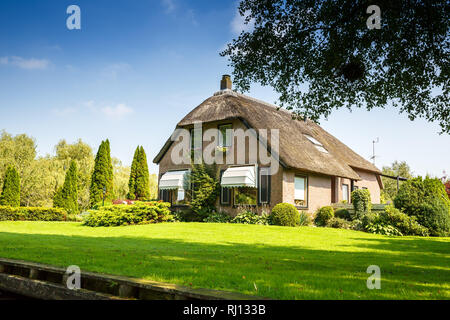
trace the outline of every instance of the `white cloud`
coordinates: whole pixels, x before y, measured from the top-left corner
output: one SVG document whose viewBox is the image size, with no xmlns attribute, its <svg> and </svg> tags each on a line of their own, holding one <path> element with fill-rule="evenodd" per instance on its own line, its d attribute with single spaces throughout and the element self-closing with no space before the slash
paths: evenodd
<svg viewBox="0 0 450 320">
<path fill-rule="evenodd" d="M 48 60 L 44 59 L 40 59 L 32 58 L 28 59 L 16 56 L 13 56 L 9 57 L 0 57 L 0 64 L 5 65 L 9 65 L 18 67 L 22 69 L 31 70 L 36 70 L 40 69 L 41 70 L 45 69 L 49 66 L 50 62 Z"/>
<path fill-rule="evenodd" d="M 114 107 L 108 106 L 101 108 L 101 112 L 110 117 L 115 118 L 119 118 L 125 116 L 134 112 L 133 109 L 124 104 L 119 104 Z"/>
<path fill-rule="evenodd" d="M 120 73 L 127 71 L 131 68 L 129 64 L 125 63 L 115 63 L 105 67 L 102 71 L 103 76 L 104 76 L 111 79 L 117 79 Z"/>
<path fill-rule="evenodd" d="M 241 16 L 238 9 L 236 9 L 236 11 L 232 21 L 231 22 L 231 30 L 234 34 L 238 35 L 243 31 L 249 31 L 253 29 L 254 25 L 254 19 L 251 19 L 246 25 L 245 21 L 245 17 L 248 15 L 244 12 L 244 16 Z"/>
<path fill-rule="evenodd" d="M 175 10 L 176 6 L 173 0 L 162 0 L 162 4 L 165 8 L 165 12 L 167 13 L 171 13 Z"/>
</svg>

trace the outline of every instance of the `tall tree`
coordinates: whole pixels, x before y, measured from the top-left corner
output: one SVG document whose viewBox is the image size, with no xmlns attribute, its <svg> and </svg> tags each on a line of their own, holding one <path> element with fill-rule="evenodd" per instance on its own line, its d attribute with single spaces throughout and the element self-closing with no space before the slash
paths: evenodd
<svg viewBox="0 0 450 320">
<path fill-rule="evenodd" d="M 141 200 L 150 199 L 149 173 L 147 159 L 145 151 L 142 146 L 138 146 L 135 151 L 131 168 L 129 183 L 129 189 L 128 198 Z"/>
<path fill-rule="evenodd" d="M 395 161 L 389 166 L 384 166 L 382 169 L 383 174 L 395 177 L 400 176 L 409 179 L 413 178 L 413 174 L 408 164 L 404 161 L 398 162 L 400 161 Z M 383 189 L 381 194 L 383 202 L 393 201 L 397 193 L 397 181 L 390 178 L 382 177 Z"/>
<path fill-rule="evenodd" d="M 54 198 L 54 207 L 58 207 L 66 209 L 68 213 L 76 214 L 79 212 L 78 203 L 78 173 L 76 161 L 72 160 L 70 164 L 69 168 L 66 174 L 63 186 L 57 192 Z"/>
<path fill-rule="evenodd" d="M 103 197 L 103 191 L 105 188 L 105 200 L 112 200 L 114 196 L 113 183 L 113 171 L 112 162 L 110 154 L 110 148 L 109 139 L 101 143 L 98 150 L 95 160 L 94 166 L 94 170 L 92 174 L 90 190 L 90 205 L 92 206 L 102 201 Z"/>
<path fill-rule="evenodd" d="M 229 57 L 238 90 L 248 91 L 252 82 L 271 87 L 280 94 L 279 101 L 282 107 L 293 110 L 300 119 L 308 118 L 315 121 L 327 116 L 336 108 L 364 107 L 369 109 L 393 105 L 412 120 L 419 116 L 439 123 L 443 132 L 450 133 L 449 83 L 450 47 L 449 34 L 450 28 L 449 5 L 448 0 L 379 0 L 375 2 L 366 0 L 242 0 L 238 9 L 246 24 L 238 38 L 233 40 L 220 55 Z M 375 17 L 377 8 L 380 8 L 381 18 L 379 26 Z"/>
<path fill-rule="evenodd" d="M 14 166 L 9 166 L 6 171 L 3 186 L 2 192 L 0 196 L 0 204 L 9 206 L 18 207 L 20 206 L 20 180 L 18 172 Z"/>
</svg>

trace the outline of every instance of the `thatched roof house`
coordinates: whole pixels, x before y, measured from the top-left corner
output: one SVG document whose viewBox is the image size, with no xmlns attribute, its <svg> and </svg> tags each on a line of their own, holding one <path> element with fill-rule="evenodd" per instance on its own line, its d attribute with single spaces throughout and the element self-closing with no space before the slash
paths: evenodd
<svg viewBox="0 0 450 320">
<path fill-rule="evenodd" d="M 312 121 L 294 120 L 290 112 L 267 103 L 235 92 L 231 90 L 231 82 L 228 76 L 224 76 L 221 89 L 202 103 L 188 114 L 177 124 L 177 128 L 192 128 L 195 123 L 202 123 L 203 130 L 214 127 L 219 128 L 225 124 L 228 128 L 259 129 L 279 129 L 279 146 L 278 151 L 274 151 L 270 135 L 266 142 L 259 136 L 260 142 L 273 153 L 277 152 L 280 168 L 277 173 L 271 173 L 270 186 L 264 186 L 268 195 L 265 203 L 272 206 L 279 202 L 290 202 L 296 204 L 300 208 L 310 211 L 316 210 L 318 206 L 349 199 L 349 192 L 356 187 L 368 188 L 371 192 L 373 202 L 379 202 L 381 182 L 379 169 Z M 169 139 L 153 161 L 160 165 L 160 178 L 169 170 L 189 169 L 172 164 L 168 155 L 175 142 Z M 243 192 L 248 196 L 251 192 L 247 190 L 225 190 L 225 203 L 236 207 L 236 196 Z M 227 147 L 235 153 L 239 150 L 232 150 L 236 140 Z M 161 192 L 162 196 L 170 197 L 170 192 Z M 254 163 L 239 163 L 235 165 L 251 165 Z M 222 169 L 226 170 L 229 166 L 223 164 Z M 257 180 L 265 181 L 256 174 Z M 260 199 L 256 199 L 256 205 L 261 203 Z M 261 186 L 255 185 L 255 189 L 259 190 Z M 260 192 L 256 192 L 258 198 L 261 198 Z M 171 201 L 175 203 L 173 194 Z"/>
</svg>

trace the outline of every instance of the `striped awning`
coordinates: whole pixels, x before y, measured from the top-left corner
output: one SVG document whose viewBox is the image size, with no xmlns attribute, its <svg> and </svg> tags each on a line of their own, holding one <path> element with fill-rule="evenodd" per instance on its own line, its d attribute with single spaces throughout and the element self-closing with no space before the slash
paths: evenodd
<svg viewBox="0 0 450 320">
<path fill-rule="evenodd" d="M 256 166 L 242 166 L 240 167 L 230 167 L 224 171 L 221 180 L 221 187 L 250 187 L 257 188 L 256 173 Z"/>
<path fill-rule="evenodd" d="M 183 170 L 179 171 L 171 171 L 164 173 L 159 182 L 159 189 L 161 190 L 176 189 L 184 189 L 184 183 L 187 178 L 186 175 L 187 177 L 188 170 Z"/>
</svg>

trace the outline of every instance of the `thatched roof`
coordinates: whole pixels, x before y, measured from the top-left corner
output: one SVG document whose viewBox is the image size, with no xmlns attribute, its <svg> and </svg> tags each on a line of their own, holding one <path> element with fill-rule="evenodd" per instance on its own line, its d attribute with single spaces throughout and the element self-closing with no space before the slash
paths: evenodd
<svg viewBox="0 0 450 320">
<path fill-rule="evenodd" d="M 222 90 L 206 100 L 188 114 L 178 123 L 177 127 L 189 126 L 198 121 L 207 122 L 231 119 L 240 119 L 250 127 L 257 129 L 279 129 L 280 134 L 279 147 L 279 154 L 280 162 L 286 167 L 306 171 L 359 180 L 359 176 L 352 168 L 356 168 L 376 173 L 382 173 L 374 165 L 360 156 L 344 144 L 324 130 L 318 125 L 311 121 L 293 120 L 290 112 L 272 105 L 235 92 L 230 90 Z M 321 143 L 328 153 L 321 152 L 306 138 L 305 134 L 312 137 Z M 158 163 L 171 144 L 170 138 L 153 161 Z M 270 146 L 270 139 L 267 144 Z"/>
</svg>

